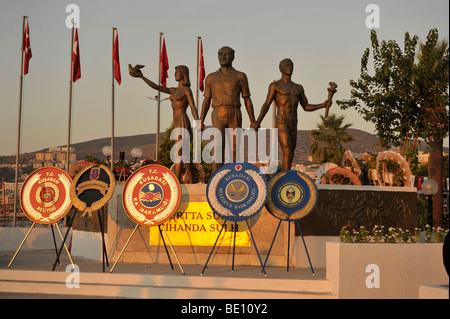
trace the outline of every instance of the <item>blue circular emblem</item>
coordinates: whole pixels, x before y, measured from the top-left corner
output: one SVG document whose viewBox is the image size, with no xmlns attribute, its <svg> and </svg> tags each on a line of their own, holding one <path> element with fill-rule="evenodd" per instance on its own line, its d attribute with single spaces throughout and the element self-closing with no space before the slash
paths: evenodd
<svg viewBox="0 0 450 319">
<path fill-rule="evenodd" d="M 215 213 L 225 220 L 234 221 L 241 221 L 249 219 L 259 213 L 264 206 L 268 196 L 268 183 L 265 176 L 259 173 L 259 169 L 253 165 L 248 163 L 230 163 L 223 166 L 212 175 L 207 185 L 207 191 L 206 191 L 208 203 Z"/>
<path fill-rule="evenodd" d="M 318 190 L 316 185 L 312 179 L 307 175 L 298 171 L 289 170 L 279 172 L 272 176 L 268 183 L 269 187 L 269 197 L 266 204 L 267 210 L 275 217 L 284 220 L 297 220 L 307 216 L 315 209 L 318 199 Z"/>
</svg>

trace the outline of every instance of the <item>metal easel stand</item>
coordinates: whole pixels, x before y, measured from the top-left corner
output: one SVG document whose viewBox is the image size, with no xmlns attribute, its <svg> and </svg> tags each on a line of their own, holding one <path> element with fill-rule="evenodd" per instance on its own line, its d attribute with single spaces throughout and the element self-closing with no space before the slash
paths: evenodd
<svg viewBox="0 0 450 319">
<path fill-rule="evenodd" d="M 140 224 L 136 224 L 136 225 L 128 239 L 119 255 L 115 262 L 110 270 L 110 273 L 112 273 L 117 263 L 121 257 L 129 243 L 137 229 L 138 229 L 139 225 Z"/>
<path fill-rule="evenodd" d="M 172 270 L 174 269 L 168 250 L 165 242 L 163 234 L 161 231 L 161 226 L 166 236 L 172 251 L 178 264 L 183 275 L 185 275 L 184 269 L 183 268 L 171 243 L 168 235 L 164 227 L 164 225 L 158 225 L 159 232 L 162 239 Z M 122 256 L 129 243 L 140 225 L 136 223 L 136 225 L 124 246 L 110 271 L 112 273 L 115 267 L 119 260 Z"/>
<path fill-rule="evenodd" d="M 300 225 L 299 220 L 295 220 L 298 226 L 305 249 L 310 266 L 312 273 L 313 277 L 315 275 L 313 267 L 310 258 L 304 238 Z M 265 271 L 265 267 L 271 251 L 275 240 L 279 230 L 281 223 L 284 220 L 280 220 L 274 236 L 265 261 L 262 269 L 261 274 Z M 289 257 L 290 243 L 290 224 L 291 220 L 287 220 L 288 224 L 288 234 L 287 263 L 287 271 L 289 271 L 289 261 L 290 255 Z"/>
<path fill-rule="evenodd" d="M 26 241 L 33 228 L 35 227 L 36 223 L 37 222 L 33 222 L 33 223 L 14 255 L 8 266 L 8 268 L 10 268 L 15 259 L 22 247 Z M 55 247 L 55 251 L 57 256 L 56 262 L 54 263 L 58 263 L 60 264 L 59 258 L 60 254 L 58 254 L 56 242 L 56 239 L 54 233 L 53 224 L 49 224 L 51 225 L 52 235 Z M 75 267 L 70 253 L 66 245 L 64 245 L 65 248 L 69 258 L 73 267 Z M 55 223 L 61 238 L 63 241 L 63 237 L 60 229 L 57 223 Z"/>
<path fill-rule="evenodd" d="M 300 225 L 299 220 L 296 220 L 298 226 L 302 239 L 305 249 L 310 266 L 313 276 L 315 275 L 314 271 L 310 258 L 306 245 L 302 231 Z"/>
<path fill-rule="evenodd" d="M 99 222 L 101 231 L 102 239 L 102 260 L 103 272 L 105 272 L 105 261 L 107 266 L 109 266 L 107 254 L 106 249 L 104 234 L 103 222 L 102 221 L 101 215 L 103 211 L 103 207 L 102 209 L 97 211 L 98 213 Z M 67 253 L 68 251 L 67 247 L 65 243 L 68 235 L 73 224 L 74 219 L 78 216 L 77 212 L 75 212 L 73 217 L 71 219 L 67 230 L 65 235 L 63 239 L 62 245 L 57 253 L 57 258 L 53 266 L 52 271 L 54 271 L 58 262 L 59 262 L 59 259 L 63 246 L 66 247 Z M 62 235 L 60 231 L 61 236 L 62 238 Z M 73 261 L 72 264 L 73 266 Z"/>
<path fill-rule="evenodd" d="M 57 256 L 55 262 L 53 266 L 52 271 L 54 271 L 58 262 L 59 262 L 59 258 L 62 251 L 63 247 L 65 247 L 69 255 L 70 256 L 69 252 L 65 243 L 68 235 L 73 224 L 74 219 L 78 216 L 77 211 L 75 211 L 72 218 L 71 218 L 67 229 L 64 238 L 62 238 L 62 235 L 60 231 L 60 233 L 62 240 L 63 240 L 60 248 L 58 252 L 57 251 Z M 72 264 L 74 268 L 76 268 L 75 267 L 72 261 Z M 69 258 L 72 260 L 71 257 Z M 59 230 L 59 227 L 58 228 Z"/>
<path fill-rule="evenodd" d="M 170 241 L 170 239 L 167 233 L 163 224 L 159 226 L 162 227 L 163 231 L 166 236 L 172 251 L 178 264 L 183 275 L 185 275 L 185 273 L 181 264 L 173 247 Z M 166 250 L 167 252 L 167 247 Z M 170 261 L 170 256 L 169 259 Z M 169 254 L 168 255 L 169 257 Z"/>
<path fill-rule="evenodd" d="M 204 267 L 201 273 L 201 277 L 204 273 L 205 269 L 206 269 L 212 254 L 216 246 L 222 232 L 227 222 L 227 220 L 225 220 L 218 235 L 211 251 L 208 257 Z M 235 220 L 234 225 L 234 236 L 233 245 L 232 266 L 232 272 L 234 272 L 235 251 L 236 235 L 237 223 Z M 247 219 L 246 222 L 248 228 L 250 232 L 251 237 L 261 265 L 262 267 L 262 261 L 255 241 L 249 224 Z M 265 275 L 264 266 L 262 271 Z"/>
<path fill-rule="evenodd" d="M 114 250 L 116 249 L 123 230 L 123 227 L 121 226 L 117 234 L 109 254 L 113 254 Z M 174 268 L 169 254 L 166 246 L 165 241 L 163 237 L 161 229 L 159 228 L 160 235 L 163 241 L 165 248 L 166 253 L 167 253 L 170 265 L 173 271 Z M 142 237 L 142 234 L 141 235 Z"/>
<path fill-rule="evenodd" d="M 104 207 L 101 208 L 101 209 L 97 211 L 98 213 L 99 222 L 101 231 L 102 241 L 102 260 L 103 272 L 105 272 L 105 261 L 107 266 L 109 267 L 109 265 L 106 248 L 105 240 L 104 235 L 104 231 L 102 219 L 102 215 L 104 211 Z"/>
</svg>

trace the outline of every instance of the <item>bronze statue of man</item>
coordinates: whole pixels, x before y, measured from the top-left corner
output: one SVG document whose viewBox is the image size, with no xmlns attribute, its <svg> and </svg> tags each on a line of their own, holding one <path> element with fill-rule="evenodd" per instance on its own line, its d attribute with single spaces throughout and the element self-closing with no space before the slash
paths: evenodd
<svg viewBox="0 0 450 319">
<path fill-rule="evenodd" d="M 274 101 L 277 109 L 276 124 L 278 131 L 278 139 L 282 150 L 283 158 L 281 166 L 281 170 L 290 170 L 294 156 L 297 140 L 297 129 L 298 117 L 297 112 L 299 102 L 305 111 L 311 112 L 323 108 L 328 108 L 332 105 L 331 97 L 321 104 L 309 104 L 302 85 L 294 83 L 291 79 L 293 71 L 293 62 L 289 59 L 284 59 L 279 63 L 279 68 L 282 75 L 281 79 L 273 82 L 269 86 L 267 98 L 261 109 L 257 122 L 260 124 L 269 109 L 270 105 Z M 331 82 L 333 89 L 336 87 L 335 83 Z"/>
<path fill-rule="evenodd" d="M 213 109 L 212 116 L 212 125 L 220 131 L 222 139 L 222 157 L 213 159 L 213 172 L 217 170 L 220 166 L 224 164 L 225 152 L 225 133 L 226 129 L 234 129 L 242 127 L 242 119 L 240 97 L 244 99 L 246 109 L 251 123 L 251 127 L 255 129 L 259 126 L 255 119 L 253 105 L 251 100 L 247 76 L 242 72 L 236 70 L 231 66 L 235 56 L 234 50 L 229 47 L 222 47 L 218 52 L 218 58 L 220 65 L 219 70 L 208 75 L 205 80 L 205 86 L 204 99 L 202 107 L 200 119 L 202 129 L 204 129 L 204 121 L 211 105 Z M 236 142 L 233 137 L 233 160 L 236 161 Z"/>
</svg>

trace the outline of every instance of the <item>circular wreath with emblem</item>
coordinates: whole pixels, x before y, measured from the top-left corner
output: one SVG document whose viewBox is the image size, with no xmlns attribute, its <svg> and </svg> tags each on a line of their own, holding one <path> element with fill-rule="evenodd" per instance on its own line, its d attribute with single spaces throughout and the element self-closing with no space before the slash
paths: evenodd
<svg viewBox="0 0 450 319">
<path fill-rule="evenodd" d="M 268 183 L 269 187 L 269 197 L 266 204 L 267 210 L 275 217 L 282 220 L 287 220 L 291 221 L 300 219 L 310 214 L 316 207 L 318 200 L 318 190 L 313 180 L 307 175 L 298 171 L 289 170 L 279 172 L 272 176 Z"/>
<path fill-rule="evenodd" d="M 76 174 L 70 188 L 70 196 L 74 205 L 80 212 L 89 213 L 96 211 L 103 207 L 113 196 L 115 188 L 115 179 L 114 175 L 110 169 L 104 165 L 92 164 L 88 164 Z"/>
<path fill-rule="evenodd" d="M 161 165 L 156 164 L 152 164 L 140 168 L 133 173 L 126 181 L 122 195 L 123 206 L 129 218 L 138 224 L 145 226 L 157 226 L 167 221 L 176 211 L 181 201 L 181 186 L 176 176 L 167 168 Z"/>
<path fill-rule="evenodd" d="M 223 166 L 212 175 L 207 186 L 207 199 L 213 211 L 223 219 L 233 221 L 241 221 L 249 219 L 259 213 L 264 206 L 266 202 L 268 194 L 268 189 L 266 177 L 258 172 L 260 170 L 253 165 L 248 163 L 230 163 Z"/>
<path fill-rule="evenodd" d="M 72 206 L 70 198 L 70 193 L 71 177 L 64 171 L 55 167 L 44 167 L 33 172 L 26 180 L 21 188 L 20 199 L 20 203 L 23 211 L 30 220 L 39 224 L 51 224 L 56 222 L 63 218 L 70 210 Z"/>
</svg>

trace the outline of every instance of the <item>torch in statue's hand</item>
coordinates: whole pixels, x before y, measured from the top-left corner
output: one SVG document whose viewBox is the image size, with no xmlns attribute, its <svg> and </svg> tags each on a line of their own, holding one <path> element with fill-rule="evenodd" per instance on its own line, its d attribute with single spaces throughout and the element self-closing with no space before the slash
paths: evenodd
<svg viewBox="0 0 450 319">
<path fill-rule="evenodd" d="M 335 82 L 331 82 L 329 83 L 330 87 L 328 89 L 328 98 L 326 106 L 325 118 L 327 118 L 328 117 L 329 109 L 332 103 L 332 99 L 334 94 L 335 94 L 337 90 L 335 89 L 338 87 L 336 83 Z"/>
<path fill-rule="evenodd" d="M 130 76 L 135 77 L 142 77 L 143 75 L 142 71 L 139 69 L 146 67 L 143 65 L 139 65 L 139 64 L 134 67 L 131 66 L 131 64 L 128 65 L 129 69 L 129 72 Z"/>
</svg>

